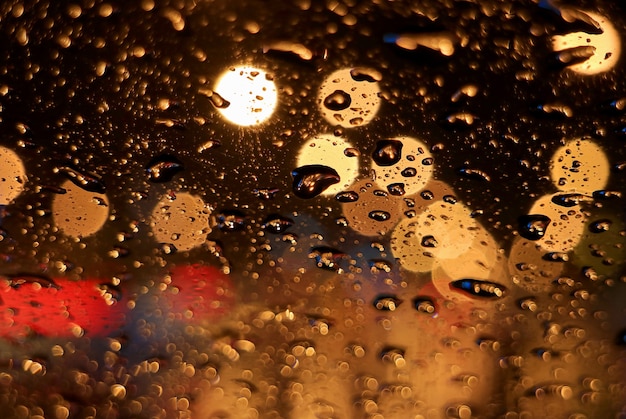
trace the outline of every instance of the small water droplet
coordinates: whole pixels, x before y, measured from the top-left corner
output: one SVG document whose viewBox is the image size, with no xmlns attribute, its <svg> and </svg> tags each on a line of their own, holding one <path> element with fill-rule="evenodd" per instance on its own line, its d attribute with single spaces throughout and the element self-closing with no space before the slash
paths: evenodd
<svg viewBox="0 0 626 419">
<path fill-rule="evenodd" d="M 384 272 L 387 273 L 391 272 L 393 265 L 389 262 L 385 260 L 379 259 L 374 259 L 376 260 L 371 260 L 368 262 L 370 269 L 371 272 L 375 274 L 380 272 Z"/>
<path fill-rule="evenodd" d="M 420 196 L 425 200 L 433 200 L 434 198 L 434 194 L 433 192 L 429 190 L 425 190 L 425 191 L 420 192 Z"/>
<path fill-rule="evenodd" d="M 183 165 L 176 157 L 168 155 L 161 155 L 151 160 L 149 164 L 147 165 L 146 170 L 149 176 L 149 181 L 157 183 L 162 183 L 171 181 L 175 175 L 184 169 Z"/>
<path fill-rule="evenodd" d="M 542 238 L 545 234 L 548 227 L 551 221 L 549 217 L 539 214 L 532 214 L 530 215 L 526 215 L 519 217 L 519 232 L 521 236 L 529 240 L 538 240 Z"/>
<path fill-rule="evenodd" d="M 392 166 L 400 161 L 403 144 L 401 141 L 393 140 L 381 140 L 377 142 L 376 148 L 374 152 L 372 157 L 376 164 L 380 166 Z"/>
<path fill-rule="evenodd" d="M 344 155 L 348 157 L 359 157 L 361 154 L 359 150 L 355 148 L 351 147 L 349 147 L 344 150 Z"/>
<path fill-rule="evenodd" d="M 348 108 L 352 102 L 351 97 L 349 94 L 342 90 L 335 90 L 323 100 L 323 105 L 327 108 L 333 111 L 340 111 Z"/>
<path fill-rule="evenodd" d="M 310 199 L 316 197 L 329 187 L 334 184 L 338 183 L 340 180 L 338 173 L 330 167 L 322 165 L 306 165 L 292 171 L 292 175 L 294 179 L 293 186 L 293 190 L 296 196 L 305 199 Z"/>
<path fill-rule="evenodd" d="M 406 366 L 405 353 L 403 349 L 395 347 L 384 347 L 380 353 L 380 358 L 384 363 L 388 363 L 394 365 L 395 367 L 402 368 Z"/>
<path fill-rule="evenodd" d="M 274 199 L 274 198 L 276 194 L 280 190 L 277 188 L 262 188 L 260 189 L 254 189 L 253 192 L 259 199 L 265 200 L 269 200 Z"/>
</svg>

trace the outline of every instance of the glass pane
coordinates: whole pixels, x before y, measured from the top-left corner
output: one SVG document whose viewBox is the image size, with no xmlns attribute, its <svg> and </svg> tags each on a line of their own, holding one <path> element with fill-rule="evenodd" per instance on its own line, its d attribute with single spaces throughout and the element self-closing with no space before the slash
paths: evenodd
<svg viewBox="0 0 626 419">
<path fill-rule="evenodd" d="M 626 417 L 625 223 L 626 123 L 625 65 L 621 50 L 626 30 L 626 8 L 621 2 L 510 1 L 234 0 L 10 1 L 0 5 L 0 415 L 9 418 L 549 418 Z"/>
</svg>

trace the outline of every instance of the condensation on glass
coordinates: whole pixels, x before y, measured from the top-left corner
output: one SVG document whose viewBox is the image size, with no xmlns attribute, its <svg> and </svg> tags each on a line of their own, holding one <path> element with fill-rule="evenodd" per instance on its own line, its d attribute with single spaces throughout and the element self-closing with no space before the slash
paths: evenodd
<svg viewBox="0 0 626 419">
<path fill-rule="evenodd" d="M 66 2 L 12 0 L 0 5 L 0 416 L 8 418 L 536 418 L 626 418 L 625 221 L 626 125 L 625 66 L 621 50 L 626 30 L 626 10 L 620 2 L 512 1 L 416 1 L 292 0 L 283 2 L 203 0 L 110 2 L 102 0 Z"/>
</svg>

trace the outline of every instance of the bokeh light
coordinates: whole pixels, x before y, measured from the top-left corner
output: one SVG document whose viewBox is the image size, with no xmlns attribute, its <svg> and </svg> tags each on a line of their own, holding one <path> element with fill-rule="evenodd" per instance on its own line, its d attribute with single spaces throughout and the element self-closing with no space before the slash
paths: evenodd
<svg viewBox="0 0 626 419">
<path fill-rule="evenodd" d="M 214 90 L 221 98 L 218 109 L 222 116 L 230 122 L 240 126 L 249 126 L 261 124 L 269 119 L 274 112 L 278 99 L 276 87 L 272 78 L 265 70 L 249 66 L 236 66 L 226 71 L 219 77 Z"/>
</svg>

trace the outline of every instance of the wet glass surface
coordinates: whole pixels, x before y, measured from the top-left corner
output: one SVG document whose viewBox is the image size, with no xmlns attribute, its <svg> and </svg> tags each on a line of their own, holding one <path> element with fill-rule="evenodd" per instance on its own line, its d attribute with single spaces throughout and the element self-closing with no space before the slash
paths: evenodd
<svg viewBox="0 0 626 419">
<path fill-rule="evenodd" d="M 625 219 L 626 121 L 625 67 L 621 49 L 626 30 L 626 8 L 619 2 L 495 1 L 222 1 L 88 1 L 6 1 L 0 7 L 0 416 L 8 418 L 577 418 L 626 417 Z"/>
</svg>

